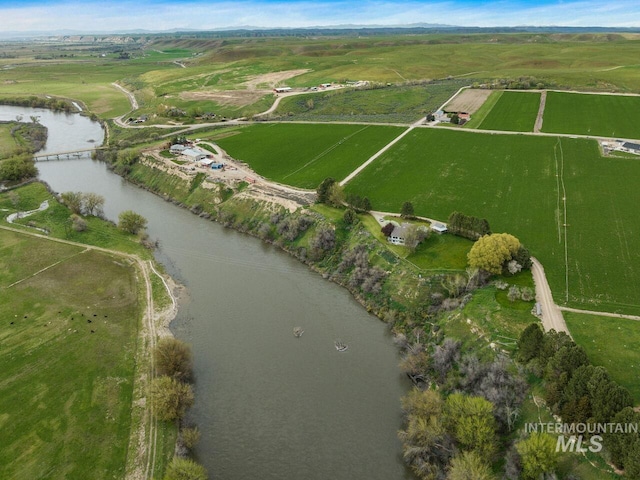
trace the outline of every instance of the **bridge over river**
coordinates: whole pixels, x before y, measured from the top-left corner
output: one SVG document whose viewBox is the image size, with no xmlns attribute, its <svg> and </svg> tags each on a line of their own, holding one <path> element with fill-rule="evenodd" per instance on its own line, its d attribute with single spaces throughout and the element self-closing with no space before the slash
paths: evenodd
<svg viewBox="0 0 640 480">
<path fill-rule="evenodd" d="M 104 149 L 104 147 L 91 147 L 93 148 L 70 150 L 71 151 L 50 152 L 33 155 L 33 158 L 35 162 L 51 161 L 56 160 L 64 160 L 78 158 L 82 156 L 82 154 L 93 152 L 99 150 Z"/>
</svg>

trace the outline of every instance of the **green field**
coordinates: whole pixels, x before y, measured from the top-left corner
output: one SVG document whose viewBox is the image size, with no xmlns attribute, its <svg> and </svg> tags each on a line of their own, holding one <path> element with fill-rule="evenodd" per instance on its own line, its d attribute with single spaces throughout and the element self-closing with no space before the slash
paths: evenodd
<svg viewBox="0 0 640 480">
<path fill-rule="evenodd" d="M 239 134 L 219 139 L 218 144 L 234 158 L 248 163 L 257 173 L 275 181 L 305 188 L 316 188 L 325 178 L 330 177 L 340 180 L 345 177 L 372 155 L 403 131 L 400 127 L 360 125 L 320 125 L 290 124 L 271 124 L 246 127 Z"/>
<path fill-rule="evenodd" d="M 327 92 L 308 94 L 286 98 L 281 101 L 275 114 L 291 116 L 295 119 L 305 119 L 319 121 L 331 121 L 335 119 L 374 122 L 394 122 L 411 123 L 431 112 L 436 110 L 462 86 L 468 83 L 465 81 L 451 81 L 420 85 L 395 86 L 366 89 L 346 89 Z"/>
<path fill-rule="evenodd" d="M 534 128 L 540 102 L 540 93 L 520 92 L 515 92 L 505 91 L 481 123 L 478 128 L 486 130 L 516 131 L 523 132 L 532 132 Z"/>
<path fill-rule="evenodd" d="M 546 101 L 542 131 L 552 133 L 564 133 L 633 139 L 640 139 L 640 131 L 637 127 L 640 123 L 640 96 L 602 95 L 596 95 L 560 92 L 548 92 Z"/>
<path fill-rule="evenodd" d="M 0 358 L 3 373 L 0 385 L 0 477 L 16 479 L 49 478 L 56 479 L 79 478 L 105 479 L 124 476 L 131 421 L 131 407 L 139 310 L 134 270 L 120 259 L 109 255 L 0 230 L 0 284 L 5 293 L 0 298 L 0 336 L 2 347 Z"/>
<path fill-rule="evenodd" d="M 544 265 L 556 302 L 587 308 L 626 312 L 640 312 L 636 286 L 640 283 L 640 253 L 639 245 L 640 220 L 628 206 L 640 203 L 640 194 L 634 184 L 640 173 L 640 163 L 625 159 L 601 158 L 596 142 L 588 140 L 506 135 L 492 135 L 437 129 L 416 129 L 366 169 L 347 186 L 347 191 L 370 197 L 374 210 L 395 211 L 405 201 L 412 201 L 417 214 L 445 221 L 454 209 L 488 219 L 494 232 L 508 232 L 517 236 Z M 565 263 L 564 194 L 567 198 L 566 259 Z M 564 280 L 568 270 L 568 283 Z"/>
<path fill-rule="evenodd" d="M 562 312 L 568 327 L 575 341 L 585 349 L 590 361 L 595 365 L 604 366 L 614 380 L 629 389 L 637 405 L 640 401 L 640 385 L 638 381 L 640 374 L 640 322 L 632 320 L 567 312 Z"/>
</svg>

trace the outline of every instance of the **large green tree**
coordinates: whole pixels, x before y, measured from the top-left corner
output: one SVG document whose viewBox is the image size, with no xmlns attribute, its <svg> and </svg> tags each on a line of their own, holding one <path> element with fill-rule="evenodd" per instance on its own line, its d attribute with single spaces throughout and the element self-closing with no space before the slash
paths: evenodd
<svg viewBox="0 0 640 480">
<path fill-rule="evenodd" d="M 446 424 L 462 449 L 476 452 L 483 458 L 488 459 L 492 457 L 496 450 L 497 445 L 496 424 L 493 412 L 493 405 L 487 400 L 481 397 L 470 396 L 455 392 L 446 399 L 444 411 Z"/>
<path fill-rule="evenodd" d="M 496 477 L 493 474 L 489 466 L 476 452 L 470 451 L 465 451 L 453 458 L 447 475 L 447 480 L 495 480 Z"/>
<path fill-rule="evenodd" d="M 155 416 L 160 420 L 165 421 L 170 421 L 180 419 L 184 417 L 186 410 L 192 406 L 194 401 L 194 394 L 191 385 L 179 381 L 174 378 L 166 376 L 162 376 L 154 379 L 151 383 L 149 396 Z"/>
<path fill-rule="evenodd" d="M 469 265 L 473 268 L 478 268 L 494 274 L 500 274 L 505 264 L 513 258 L 518 252 L 521 245 L 519 240 L 512 235 L 505 233 L 497 233 L 483 236 L 475 242 L 468 254 Z"/>
<path fill-rule="evenodd" d="M 521 478 L 525 480 L 537 480 L 544 477 L 544 475 L 553 473 L 556 469 L 558 458 L 558 454 L 556 451 L 556 440 L 548 434 L 535 432 L 531 434 L 527 439 L 523 439 L 516 443 L 516 451 L 521 455 L 522 469 Z"/>
<path fill-rule="evenodd" d="M 145 228 L 147 224 L 147 220 L 141 215 L 131 210 L 127 210 L 120 213 L 118 227 L 123 230 L 132 234 L 136 234 Z"/>
<path fill-rule="evenodd" d="M 167 467 L 167 469 L 163 480 L 207 480 L 208 476 L 204 467 L 189 459 L 177 457 L 174 457 Z"/>
</svg>

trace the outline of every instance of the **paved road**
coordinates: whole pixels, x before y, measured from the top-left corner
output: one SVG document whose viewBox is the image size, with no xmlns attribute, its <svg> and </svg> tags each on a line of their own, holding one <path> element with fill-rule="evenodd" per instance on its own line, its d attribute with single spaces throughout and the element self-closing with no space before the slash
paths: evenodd
<svg viewBox="0 0 640 480">
<path fill-rule="evenodd" d="M 570 335 L 570 333 L 560 310 L 554 302 L 550 288 L 543 267 L 537 259 L 531 256 L 532 264 L 532 272 L 535 285 L 536 296 L 536 300 L 540 303 L 542 311 L 542 320 L 543 326 L 546 331 L 553 329 L 559 332 L 564 332 Z"/>
</svg>

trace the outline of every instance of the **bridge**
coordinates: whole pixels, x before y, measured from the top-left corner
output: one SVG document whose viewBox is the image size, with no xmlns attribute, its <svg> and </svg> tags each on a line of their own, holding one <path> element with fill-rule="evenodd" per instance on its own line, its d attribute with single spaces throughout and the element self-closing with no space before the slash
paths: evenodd
<svg viewBox="0 0 640 480">
<path fill-rule="evenodd" d="M 55 160 L 66 160 L 70 159 L 79 158 L 82 154 L 92 152 L 99 150 L 104 149 L 104 147 L 94 147 L 90 148 L 67 151 L 48 153 L 44 153 L 33 155 L 34 162 L 50 161 Z"/>
</svg>

